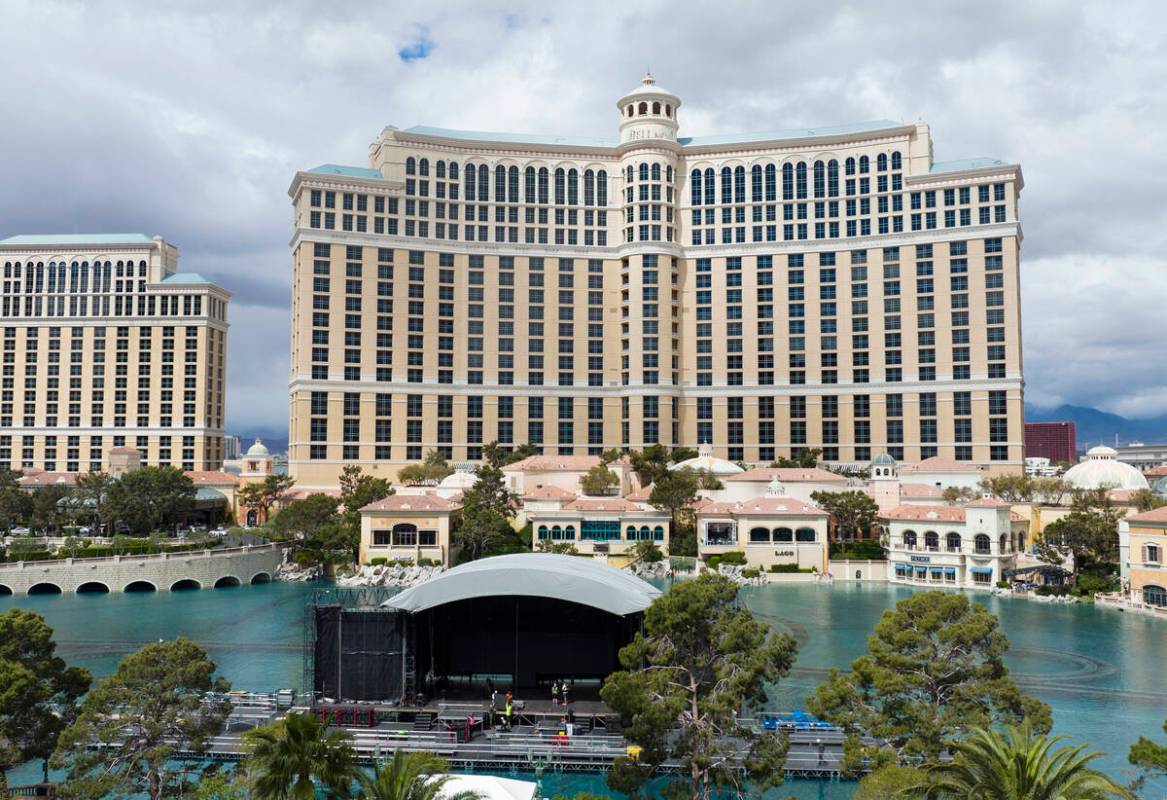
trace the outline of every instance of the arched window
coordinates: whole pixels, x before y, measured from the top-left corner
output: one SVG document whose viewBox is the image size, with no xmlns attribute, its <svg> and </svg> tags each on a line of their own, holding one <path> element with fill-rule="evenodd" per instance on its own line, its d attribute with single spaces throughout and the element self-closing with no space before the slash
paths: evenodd
<svg viewBox="0 0 1167 800">
<path fill-rule="evenodd" d="M 903 540 L 905 547 L 910 549 L 916 547 L 917 543 L 917 533 L 911 530 L 908 530 L 903 532 Z"/>
<path fill-rule="evenodd" d="M 839 166 L 837 160 L 831 159 L 827 165 L 827 192 L 829 197 L 835 197 L 839 196 Z"/>
<path fill-rule="evenodd" d="M 449 180 L 453 181 L 457 181 L 459 178 L 459 170 L 458 163 L 453 161 L 449 163 L 449 167 L 448 172 Z"/>
<path fill-rule="evenodd" d="M 752 543 L 769 543 L 771 540 L 771 535 L 769 529 L 762 527 L 754 527 L 749 532 L 749 541 Z"/>
<path fill-rule="evenodd" d="M 642 163 L 639 165 L 638 176 L 640 181 L 647 181 L 649 178 L 649 167 L 647 163 Z"/>
<path fill-rule="evenodd" d="M 762 169 L 761 165 L 754 165 L 751 169 L 751 201 L 756 203 L 763 201 L 763 188 Z"/>
<path fill-rule="evenodd" d="M 701 204 L 702 193 L 701 178 L 702 172 L 698 169 L 693 169 L 690 176 L 691 188 L 691 204 L 695 206 Z"/>
<path fill-rule="evenodd" d="M 781 527 L 773 530 L 773 542 L 794 542 L 794 534 L 792 529 Z"/>
<path fill-rule="evenodd" d="M 595 191 L 595 179 L 593 170 L 589 169 L 584 172 L 584 206 L 590 206 L 594 205 Z"/>
<path fill-rule="evenodd" d="M 668 165 L 666 169 L 666 180 L 668 183 L 672 183 L 674 179 L 674 171 L 672 166 Z"/>
<path fill-rule="evenodd" d="M 541 525 L 538 529 L 538 537 L 540 540 L 544 540 L 548 539 L 548 529 L 546 525 Z"/>
<path fill-rule="evenodd" d="M 538 202 L 541 204 L 548 204 L 549 200 L 549 170 L 545 167 L 539 168 L 538 181 Z"/>
<path fill-rule="evenodd" d="M 715 171 L 711 168 L 707 168 L 704 173 L 704 205 L 711 205 L 715 203 Z"/>
<path fill-rule="evenodd" d="M 785 163 L 782 168 L 783 176 L 783 200 L 794 200 L 794 169 L 792 163 Z"/>
<path fill-rule="evenodd" d="M 959 552 L 961 548 L 962 542 L 960 534 L 953 532 L 949 532 L 946 536 L 946 548 L 948 552 Z"/>
<path fill-rule="evenodd" d="M 429 176 L 429 162 L 427 158 L 421 158 L 419 162 L 419 174 L 422 176 Z"/>
<path fill-rule="evenodd" d="M 398 523 L 392 527 L 392 544 L 402 546 L 412 546 L 418 544 L 417 535 L 417 526 L 410 523 Z"/>
<path fill-rule="evenodd" d="M 1008 552 L 1009 538 L 1007 534 L 1002 534 L 999 538 L 999 552 L 1003 554 Z"/>
<path fill-rule="evenodd" d="M 1143 600 L 1145 604 L 1158 607 L 1167 607 L 1167 589 L 1153 584 L 1148 584 L 1143 587 Z"/>
<path fill-rule="evenodd" d="M 821 160 L 815 162 L 813 166 L 814 184 L 814 198 L 820 198 L 825 196 L 825 164 Z"/>
<path fill-rule="evenodd" d="M 894 151 L 891 155 L 891 166 L 892 170 L 898 170 L 902 169 L 902 159 L 900 151 Z"/>
<path fill-rule="evenodd" d="M 886 154 L 880 153 L 877 157 L 877 170 L 881 172 L 887 171 L 888 163 L 888 159 Z"/>
<path fill-rule="evenodd" d="M 647 114 L 648 106 L 647 102 L 643 101 L 639 103 L 638 110 L 638 114 L 642 116 Z"/>
<path fill-rule="evenodd" d="M 467 165 L 465 173 L 466 200 L 471 201 L 475 200 L 476 184 L 476 171 L 474 165 Z"/>
<path fill-rule="evenodd" d="M 506 168 L 501 165 L 497 165 L 495 169 L 495 201 L 499 203 L 506 203 Z"/>
<path fill-rule="evenodd" d="M 671 104 L 666 104 L 665 107 L 665 113 L 666 117 L 671 117 Z"/>
<path fill-rule="evenodd" d="M 625 536 L 626 540 L 631 541 L 636 541 L 637 535 L 637 530 L 635 526 L 631 525 L 626 527 Z"/>
<path fill-rule="evenodd" d="M 845 175 L 850 176 L 855 175 L 856 169 L 856 162 L 854 157 L 848 157 L 845 161 Z"/>
<path fill-rule="evenodd" d="M 574 540 L 576 537 L 576 532 L 574 526 L 569 525 L 565 527 L 564 535 L 566 540 Z"/>
<path fill-rule="evenodd" d="M 440 160 L 435 162 L 435 174 L 437 178 L 445 178 L 445 162 Z"/>
<path fill-rule="evenodd" d="M 939 546 L 939 535 L 934 531 L 927 531 L 924 535 L 924 539 L 925 547 L 930 550 L 938 550 Z"/>
<path fill-rule="evenodd" d="M 634 108 L 633 104 L 629 104 L 626 109 L 626 116 L 630 117 L 633 116 Z"/>
<path fill-rule="evenodd" d="M 734 203 L 745 203 L 745 170 L 743 166 L 737 166 L 734 171 Z"/>
<path fill-rule="evenodd" d="M 528 166 L 524 172 L 524 201 L 529 204 L 535 204 L 537 195 L 536 192 L 536 172 L 534 167 Z"/>
<path fill-rule="evenodd" d="M 661 167 L 659 163 L 653 163 L 651 166 L 651 179 L 654 181 L 661 181 Z"/>
<path fill-rule="evenodd" d="M 479 166 L 478 175 L 478 201 L 483 202 L 488 201 L 489 183 L 489 170 L 487 165 L 483 164 Z"/>
<path fill-rule="evenodd" d="M 869 172 L 869 160 L 868 156 L 864 155 L 859 158 L 859 171 L 861 174 L 865 174 Z"/>
<path fill-rule="evenodd" d="M 560 205 L 564 205 L 566 198 L 566 171 L 562 168 L 557 168 L 555 172 L 555 204 Z"/>
<path fill-rule="evenodd" d="M 571 168 L 568 172 L 567 195 L 567 203 L 570 205 L 578 205 L 579 200 L 578 195 L 579 181 L 578 176 L 578 172 L 575 168 Z"/>
<path fill-rule="evenodd" d="M 732 169 L 727 166 L 722 168 L 721 173 L 721 203 L 727 205 L 732 203 Z"/>
<path fill-rule="evenodd" d="M 416 159 L 411 156 L 406 159 L 405 165 L 406 175 L 416 175 Z"/>
<path fill-rule="evenodd" d="M 562 529 L 557 524 L 551 528 L 551 539 L 557 541 L 562 539 Z"/>
<path fill-rule="evenodd" d="M 645 541 L 650 540 L 651 536 L 651 529 L 647 526 L 642 526 L 639 532 L 640 536 L 640 540 Z"/>
<path fill-rule="evenodd" d="M 653 541 L 664 541 L 664 531 L 663 526 L 657 525 L 653 530 Z"/>
<path fill-rule="evenodd" d="M 803 527 L 796 530 L 796 541 L 804 543 L 811 543 L 815 542 L 817 537 L 816 532 L 813 528 Z"/>
<path fill-rule="evenodd" d="M 508 171 L 508 195 L 507 200 L 511 203 L 519 203 L 519 171 L 517 166 L 511 166 Z"/>
<path fill-rule="evenodd" d="M 661 106 L 659 101 L 654 101 L 652 105 L 652 113 L 655 115 L 659 115 L 661 111 Z"/>
<path fill-rule="evenodd" d="M 796 172 L 796 195 L 797 199 L 807 199 L 807 163 L 801 162 L 796 165 L 795 174 Z"/>
<path fill-rule="evenodd" d="M 634 179 L 634 169 L 632 165 L 627 165 L 626 170 L 626 183 L 631 184 Z"/>
<path fill-rule="evenodd" d="M 978 553 L 986 554 L 991 552 L 991 540 L 989 536 L 985 534 L 977 534 L 974 540 L 975 550 Z"/>
<path fill-rule="evenodd" d="M 605 170 L 599 170 L 597 177 L 597 205 L 603 207 L 607 207 L 607 174 Z"/>
</svg>

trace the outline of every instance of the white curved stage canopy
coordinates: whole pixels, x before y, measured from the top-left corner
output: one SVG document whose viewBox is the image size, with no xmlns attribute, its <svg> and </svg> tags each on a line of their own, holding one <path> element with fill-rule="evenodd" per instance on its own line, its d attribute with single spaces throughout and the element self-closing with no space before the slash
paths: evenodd
<svg viewBox="0 0 1167 800">
<path fill-rule="evenodd" d="M 463 564 L 402 592 L 384 602 L 382 606 L 410 612 L 417 612 L 452 602 L 490 596 L 525 596 L 557 599 L 589 606 L 619 616 L 642 612 L 661 593 L 658 589 L 631 574 L 584 557 L 538 553 L 523 553 L 493 557 Z"/>
</svg>

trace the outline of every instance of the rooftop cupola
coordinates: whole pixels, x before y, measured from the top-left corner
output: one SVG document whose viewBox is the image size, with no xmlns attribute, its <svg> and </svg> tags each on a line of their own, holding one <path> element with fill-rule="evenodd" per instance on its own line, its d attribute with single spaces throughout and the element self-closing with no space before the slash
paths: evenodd
<svg viewBox="0 0 1167 800">
<path fill-rule="evenodd" d="M 620 139 L 622 143 L 637 141 L 666 139 L 676 141 L 678 128 L 677 115 L 681 102 L 677 96 L 656 84 L 655 78 L 649 71 L 644 77 L 640 86 L 620 98 L 617 105 L 620 116 Z"/>
</svg>

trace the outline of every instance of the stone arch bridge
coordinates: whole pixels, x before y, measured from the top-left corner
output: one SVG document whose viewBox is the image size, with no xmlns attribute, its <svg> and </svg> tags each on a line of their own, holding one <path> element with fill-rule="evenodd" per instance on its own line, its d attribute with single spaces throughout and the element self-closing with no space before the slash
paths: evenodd
<svg viewBox="0 0 1167 800">
<path fill-rule="evenodd" d="M 12 595 L 131 591 L 163 591 L 187 589 L 206 589 L 270 582 L 283 560 L 283 550 L 277 543 L 264 545 L 149 555 L 67 559 L 0 564 L 0 595 Z"/>
</svg>

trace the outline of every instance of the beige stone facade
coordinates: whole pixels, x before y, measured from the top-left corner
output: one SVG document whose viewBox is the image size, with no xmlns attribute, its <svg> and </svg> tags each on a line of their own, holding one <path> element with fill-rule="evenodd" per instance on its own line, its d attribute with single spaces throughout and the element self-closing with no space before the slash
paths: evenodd
<svg viewBox="0 0 1167 800">
<path fill-rule="evenodd" d="M 678 137 L 679 98 L 647 80 L 618 102 L 618 138 L 583 138 L 386 128 L 370 147 L 368 167 L 323 166 L 297 173 L 291 185 L 293 286 L 289 469 L 301 485 L 331 485 L 347 463 L 387 477 L 435 447 L 456 461 L 477 461 L 484 443 L 532 444 L 548 455 L 596 455 L 606 448 L 712 444 L 717 456 L 761 465 L 804 448 L 821 447 L 827 464 L 864 465 L 885 449 L 903 463 L 939 456 L 992 469 L 1021 469 L 1023 441 L 1018 198 L 1023 182 L 1019 166 L 990 159 L 935 163 L 928 125 L 888 122 L 734 136 Z"/>
<path fill-rule="evenodd" d="M 105 235 L 16 236 L 0 241 L 2 292 L 0 296 L 0 468 L 80 472 L 110 469 L 110 451 L 130 447 L 140 452 L 142 465 L 169 465 L 188 470 L 216 470 L 222 463 L 228 292 L 194 273 L 177 273 L 177 249 L 157 236 Z"/>
</svg>

